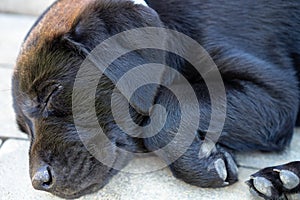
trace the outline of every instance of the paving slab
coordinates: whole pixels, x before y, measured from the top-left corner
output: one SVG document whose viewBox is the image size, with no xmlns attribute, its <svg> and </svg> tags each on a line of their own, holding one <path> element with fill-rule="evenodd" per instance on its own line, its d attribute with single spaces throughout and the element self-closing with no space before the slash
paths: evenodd
<svg viewBox="0 0 300 200">
<path fill-rule="evenodd" d="M 30 29 L 37 17 L 23 15 L 1 14 L 0 15 L 0 22 L 1 26 L 0 33 L 0 65 L 7 64 L 14 64 L 20 48 L 21 44 L 27 33 Z M 2 0 L 1 1 L 0 6 L 4 4 L 3 3 Z M 1 77 L 2 79 L 2 75 L 1 73 Z"/>
<path fill-rule="evenodd" d="M 16 124 L 15 120 L 15 116 L 12 104 L 11 85 L 11 79 L 13 71 L 13 69 L 11 68 L 4 68 L 0 67 L 0 76 L 1 74 L 0 83 L 0 109 L 1 107 L 0 114 L 0 137 L 9 137 L 26 138 L 27 136 L 19 131 Z"/>
<path fill-rule="evenodd" d="M 43 12 L 43 10 L 47 8 L 55 0 L 44 0 L 40 1 L 32 0 L 1 0 L 0 9 L 0 11 L 5 12 L 19 13 L 28 14 L 37 15 Z"/>
<path fill-rule="evenodd" d="M 161 170 L 149 173 L 141 174 L 136 174 L 121 172 L 114 177 L 102 190 L 94 194 L 83 196 L 80 200 L 100 199 L 105 200 L 141 200 L 139 199 L 151 200 L 155 199 L 160 200 L 169 199 L 173 200 L 182 199 L 193 199 L 197 200 L 216 199 L 227 199 L 234 200 L 247 199 L 251 200 L 252 198 L 244 181 L 255 171 L 250 169 L 240 168 L 240 181 L 232 186 L 216 189 L 205 189 L 192 186 L 185 183 L 173 177 L 169 169 L 166 168 Z M 28 154 L 29 142 L 16 140 L 7 140 L 3 145 L 0 151 L 0 176 L 2 181 L 0 181 L 0 197 L 4 200 L 13 200 L 21 198 L 27 200 L 54 200 L 61 199 L 48 193 L 34 190 L 31 185 L 28 169 Z M 131 164 L 126 169 L 133 167 L 142 170 L 145 168 L 146 163 L 137 159 Z M 156 158 L 149 158 L 151 162 L 161 162 Z"/>
<path fill-rule="evenodd" d="M 241 168 L 239 173 L 240 181 L 233 185 L 228 187 L 215 189 L 205 189 L 189 185 L 173 177 L 172 174 L 168 168 L 162 170 L 150 173 L 144 174 L 133 174 L 121 173 L 116 177 L 107 185 L 102 192 L 106 192 L 104 194 L 110 193 L 110 191 L 114 191 L 115 193 L 120 195 L 120 199 L 137 199 L 135 200 L 144 199 L 150 200 L 155 199 L 169 199 L 173 200 L 182 199 L 197 199 L 201 200 L 214 199 L 223 199 L 238 200 L 243 199 L 247 200 L 252 198 L 244 181 L 248 178 L 250 174 L 255 171 L 252 170 Z M 120 193 L 117 191 L 123 191 Z M 102 195 L 101 191 L 99 194 Z"/>
<path fill-rule="evenodd" d="M 276 165 L 280 165 L 284 163 L 300 160 L 300 129 L 295 129 L 295 132 L 290 147 L 285 150 L 285 151 L 278 153 L 263 153 L 259 152 L 247 153 L 238 153 L 236 159 L 239 165 L 254 168 L 260 169 L 263 168 Z"/>
</svg>

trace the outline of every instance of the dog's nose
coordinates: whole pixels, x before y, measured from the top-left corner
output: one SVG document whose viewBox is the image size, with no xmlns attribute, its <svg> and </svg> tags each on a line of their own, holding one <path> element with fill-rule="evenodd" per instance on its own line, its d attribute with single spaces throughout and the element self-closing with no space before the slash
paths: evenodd
<svg viewBox="0 0 300 200">
<path fill-rule="evenodd" d="M 48 191 L 49 190 L 53 187 L 54 183 L 53 171 L 49 165 L 45 165 L 40 167 L 39 167 L 35 173 L 32 178 L 32 184 L 35 189 L 40 190 Z"/>
</svg>

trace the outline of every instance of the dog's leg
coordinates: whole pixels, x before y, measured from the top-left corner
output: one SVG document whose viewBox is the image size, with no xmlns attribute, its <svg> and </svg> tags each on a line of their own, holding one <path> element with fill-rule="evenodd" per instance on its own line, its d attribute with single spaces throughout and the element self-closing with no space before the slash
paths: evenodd
<svg viewBox="0 0 300 200">
<path fill-rule="evenodd" d="M 251 193 L 255 194 L 254 195 L 262 197 L 266 199 L 287 199 L 287 195 L 298 193 L 300 192 L 300 161 L 296 162 L 293 162 L 283 165 L 276 166 L 263 169 L 252 175 L 249 181 L 245 182 L 249 185 Z"/>
<path fill-rule="evenodd" d="M 175 96 L 165 89 L 163 89 L 157 103 L 163 105 L 168 112 L 168 114 L 164 128 L 156 135 L 144 139 L 146 148 L 151 151 L 163 150 L 156 154 L 168 163 L 174 176 L 190 184 L 202 187 L 224 187 L 237 181 L 238 169 L 232 153 L 229 149 L 219 144 L 215 144 L 205 143 L 204 140 L 210 134 L 202 135 L 202 131 L 196 130 L 192 134 L 186 133 L 176 133 L 176 130 L 181 119 L 179 104 Z M 198 85 L 193 85 L 195 90 L 199 91 L 197 94 L 201 96 L 200 109 L 201 114 L 200 125 L 200 129 L 206 129 L 210 118 L 209 106 L 207 102 L 209 96 L 204 94 L 206 92 L 205 84 L 200 84 Z M 186 137 L 192 136 L 193 137 L 190 143 L 186 143 L 186 141 L 178 140 L 174 146 L 166 148 L 165 147 L 173 141 L 177 134 L 184 134 L 184 140 L 190 140 Z M 183 124 L 183 126 L 190 126 L 196 120 L 190 119 L 187 124 Z M 193 105 L 182 105 L 190 108 L 189 111 L 194 112 Z M 187 91 L 183 91 L 185 99 L 189 99 L 189 95 Z M 178 152 L 181 148 L 182 155 L 178 156 Z"/>
<path fill-rule="evenodd" d="M 225 124 L 217 144 L 216 148 L 205 157 L 198 158 L 203 146 L 201 141 L 194 141 L 184 154 L 174 162 L 170 163 L 170 167 L 175 175 L 187 182 L 196 185 L 204 187 L 218 187 L 235 182 L 237 180 L 236 165 L 229 150 L 236 151 L 251 151 L 255 150 L 270 151 L 281 151 L 288 145 L 291 139 L 297 112 L 298 102 L 298 92 L 296 78 L 293 71 L 282 70 L 277 66 L 273 66 L 258 59 L 245 54 L 223 55 L 226 60 L 221 57 L 217 62 L 221 73 L 223 77 L 226 90 L 227 108 Z M 166 90 L 162 90 L 158 96 L 157 103 L 165 106 L 169 113 L 165 126 L 160 133 L 150 138 L 144 140 L 147 148 L 152 151 L 162 148 L 172 140 L 176 134 L 176 127 L 180 119 L 180 112 L 176 98 Z M 197 94 L 200 106 L 200 121 L 199 130 L 206 131 L 211 118 L 210 114 L 211 112 L 209 94 L 205 83 L 199 83 L 192 85 Z M 159 155 L 168 162 L 168 159 L 177 149 L 170 149 L 163 155 Z M 193 112 L 193 107 L 190 108 L 191 112 Z M 185 95 L 187 99 L 190 96 Z M 219 102 L 220 105 L 225 102 Z M 181 145 L 179 141 L 178 146 Z"/>
</svg>

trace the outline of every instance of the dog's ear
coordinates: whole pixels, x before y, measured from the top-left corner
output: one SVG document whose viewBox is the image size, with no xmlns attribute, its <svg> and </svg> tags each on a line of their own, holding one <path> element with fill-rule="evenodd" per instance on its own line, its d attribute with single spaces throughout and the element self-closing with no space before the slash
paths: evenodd
<svg viewBox="0 0 300 200">
<path fill-rule="evenodd" d="M 158 35 L 154 36 L 149 30 L 139 30 L 136 28 L 155 27 L 163 27 L 158 15 L 155 11 L 148 7 L 134 4 L 133 2 L 127 1 L 116 3 L 112 2 L 104 6 L 103 3 L 97 3 L 89 9 L 86 9 L 78 19 L 71 31 L 65 37 L 69 43 L 73 44 L 78 50 L 87 56 L 93 54 L 94 58 L 94 62 L 102 71 L 117 87 L 120 92 L 140 114 L 148 115 L 150 109 L 154 102 L 164 71 L 163 67 L 151 67 L 151 63 L 156 63 L 165 64 L 164 51 L 147 48 L 147 43 L 144 48 L 142 47 L 145 42 L 151 43 L 151 39 L 161 43 L 164 41 L 163 37 Z M 122 33 L 129 30 L 137 30 L 136 34 L 140 37 L 136 38 L 131 34 L 127 35 Z M 101 69 L 103 66 L 103 60 L 108 60 L 114 58 L 111 62 L 108 68 Z M 113 54 L 121 52 L 126 53 L 117 57 Z M 147 65 L 143 69 L 138 66 Z M 132 91 L 133 88 L 137 89 L 133 94 Z M 98 54 L 97 50 L 102 53 Z M 146 85 L 144 83 L 151 83 Z M 116 38 L 117 35 L 117 39 L 110 40 Z"/>
</svg>

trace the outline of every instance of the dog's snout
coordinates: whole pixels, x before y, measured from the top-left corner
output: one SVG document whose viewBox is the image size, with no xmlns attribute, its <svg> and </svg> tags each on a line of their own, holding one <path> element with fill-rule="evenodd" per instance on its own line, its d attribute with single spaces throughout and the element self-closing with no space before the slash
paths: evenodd
<svg viewBox="0 0 300 200">
<path fill-rule="evenodd" d="M 55 181 L 53 171 L 50 166 L 45 164 L 45 165 L 39 167 L 34 174 L 32 178 L 32 184 L 35 189 L 40 190 L 49 191 L 53 186 Z"/>
</svg>

